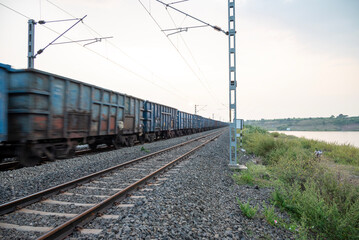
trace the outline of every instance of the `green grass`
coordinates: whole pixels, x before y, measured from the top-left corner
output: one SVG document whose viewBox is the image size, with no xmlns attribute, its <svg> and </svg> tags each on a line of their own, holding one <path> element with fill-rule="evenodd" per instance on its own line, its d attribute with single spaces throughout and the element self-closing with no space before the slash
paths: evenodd
<svg viewBox="0 0 359 240">
<path fill-rule="evenodd" d="M 278 207 L 288 212 L 296 223 L 288 224 L 281 221 L 275 214 L 273 207 L 264 206 L 264 218 L 272 225 L 276 219 L 282 227 L 293 228 L 297 225 L 300 230 L 299 238 L 304 239 L 314 234 L 318 239 L 359 239 L 359 189 L 358 185 L 348 183 L 341 175 L 324 165 L 321 161 L 326 161 L 343 164 L 357 169 L 359 164 L 359 149 L 346 145 L 337 145 L 279 134 L 269 133 L 257 127 L 247 127 L 244 131 L 244 148 L 250 153 L 260 157 L 265 166 L 250 164 L 247 171 L 234 174 L 234 178 L 238 184 L 244 184 L 264 186 L 272 186 L 274 189 L 272 197 L 273 203 Z M 323 160 L 314 156 L 314 149 L 320 149 L 324 151 Z"/>
<path fill-rule="evenodd" d="M 263 214 L 266 220 L 269 224 L 274 225 L 278 224 L 279 220 L 279 218 L 275 212 L 275 210 L 274 206 L 268 206 L 265 204 L 263 204 L 263 208 L 264 208 Z"/>
<path fill-rule="evenodd" d="M 249 202 L 249 201 L 246 203 L 242 203 L 237 197 L 237 201 L 243 214 L 247 217 L 250 218 L 254 218 L 257 213 L 258 209 L 258 206 L 252 207 Z"/>
<path fill-rule="evenodd" d="M 141 150 L 142 151 L 143 151 L 147 153 L 151 152 L 150 151 L 144 147 L 142 145 Z"/>
<path fill-rule="evenodd" d="M 233 175 L 233 179 L 235 180 L 237 184 L 242 185 L 247 184 L 253 186 L 253 185 L 257 185 L 261 187 L 263 187 L 271 185 L 270 176 L 269 172 L 266 167 L 266 166 L 261 165 L 257 165 L 253 163 L 249 164 L 247 164 L 247 170 L 242 170 L 238 172 L 237 172 Z"/>
</svg>

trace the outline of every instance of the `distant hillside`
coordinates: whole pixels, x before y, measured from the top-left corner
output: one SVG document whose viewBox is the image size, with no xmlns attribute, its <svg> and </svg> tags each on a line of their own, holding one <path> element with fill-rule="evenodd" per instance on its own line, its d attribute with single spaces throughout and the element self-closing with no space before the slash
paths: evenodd
<svg viewBox="0 0 359 240">
<path fill-rule="evenodd" d="M 359 131 L 359 117 L 349 117 L 345 115 L 341 114 L 336 117 L 333 116 L 329 118 L 289 118 L 285 119 L 261 120 L 249 120 L 245 121 L 245 125 L 249 125 L 258 126 L 271 131 L 281 131 L 285 130 L 300 131 Z"/>
</svg>

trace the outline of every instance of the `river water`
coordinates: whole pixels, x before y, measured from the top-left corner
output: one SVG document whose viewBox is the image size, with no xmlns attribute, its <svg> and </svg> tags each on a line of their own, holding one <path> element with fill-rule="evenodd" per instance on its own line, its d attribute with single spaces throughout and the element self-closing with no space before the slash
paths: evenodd
<svg viewBox="0 0 359 240">
<path fill-rule="evenodd" d="M 277 131 L 275 132 L 283 133 L 287 135 L 293 135 L 299 137 L 303 137 L 309 139 L 319 140 L 331 143 L 342 144 L 349 144 L 359 148 L 359 131 Z"/>
</svg>

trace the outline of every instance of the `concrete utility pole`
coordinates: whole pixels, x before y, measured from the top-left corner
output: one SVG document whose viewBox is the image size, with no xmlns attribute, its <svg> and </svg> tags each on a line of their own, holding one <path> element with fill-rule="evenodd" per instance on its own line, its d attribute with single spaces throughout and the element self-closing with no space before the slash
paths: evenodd
<svg viewBox="0 0 359 240">
<path fill-rule="evenodd" d="M 230 159 L 229 166 L 232 168 L 239 168 L 237 156 L 237 128 L 236 93 L 237 84 L 236 75 L 236 41 L 235 18 L 235 0 L 228 0 L 228 27 L 229 49 L 229 118 L 230 130 L 229 134 L 230 142 L 229 151 Z"/>
</svg>

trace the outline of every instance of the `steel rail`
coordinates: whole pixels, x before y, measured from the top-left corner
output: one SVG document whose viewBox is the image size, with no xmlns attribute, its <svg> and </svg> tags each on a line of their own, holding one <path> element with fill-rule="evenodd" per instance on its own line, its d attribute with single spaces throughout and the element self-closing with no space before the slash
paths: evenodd
<svg viewBox="0 0 359 240">
<path fill-rule="evenodd" d="M 18 167 L 19 163 L 19 161 L 14 161 L 10 162 L 0 163 L 0 171 L 4 171 L 9 169 L 11 168 Z"/>
<path fill-rule="evenodd" d="M 37 240 L 58 239 L 62 239 L 66 237 L 70 234 L 76 229 L 81 227 L 93 219 L 99 214 L 101 215 L 105 210 L 109 208 L 114 204 L 127 196 L 133 191 L 139 188 L 157 175 L 167 170 L 186 158 L 195 151 L 212 141 L 216 138 L 220 136 L 223 132 L 222 132 L 215 136 L 184 154 L 141 179 L 122 190 L 103 201 L 99 203 L 68 221 L 39 237 Z"/>
<path fill-rule="evenodd" d="M 104 174 L 108 173 L 115 170 L 129 166 L 135 163 L 158 155 L 171 150 L 182 146 L 217 133 L 218 132 L 211 133 L 170 147 L 161 150 L 138 158 L 134 159 L 100 171 L 82 177 L 59 185 L 41 191 L 0 205 L 0 216 L 14 211 L 29 205 L 47 198 L 58 193 L 75 187 L 82 184 L 89 182 L 89 181 L 99 177 Z"/>
</svg>

